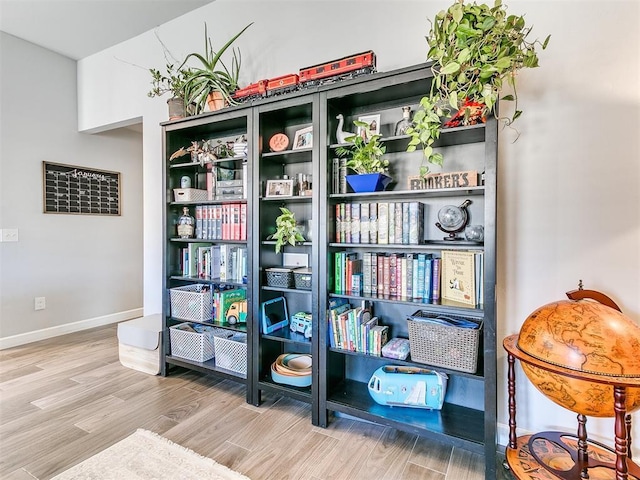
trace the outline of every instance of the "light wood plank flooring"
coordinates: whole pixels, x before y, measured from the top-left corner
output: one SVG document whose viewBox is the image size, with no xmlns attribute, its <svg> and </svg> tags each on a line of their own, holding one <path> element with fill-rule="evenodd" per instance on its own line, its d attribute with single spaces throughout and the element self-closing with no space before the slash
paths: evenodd
<svg viewBox="0 0 640 480">
<path fill-rule="evenodd" d="M 131 434 L 138 428 L 148 429 L 246 475 L 253 480 L 337 480 L 341 479 L 392 480 L 480 480 L 484 478 L 483 457 L 392 429 L 345 418 L 335 418 L 327 429 L 311 426 L 309 405 L 286 398 L 264 395 L 262 406 L 255 407 L 246 403 L 243 385 L 180 369 L 173 370 L 169 377 L 152 376 L 121 366 L 118 357 L 116 326 L 112 325 L 0 351 L 0 478 L 7 480 L 48 479 Z"/>
</svg>

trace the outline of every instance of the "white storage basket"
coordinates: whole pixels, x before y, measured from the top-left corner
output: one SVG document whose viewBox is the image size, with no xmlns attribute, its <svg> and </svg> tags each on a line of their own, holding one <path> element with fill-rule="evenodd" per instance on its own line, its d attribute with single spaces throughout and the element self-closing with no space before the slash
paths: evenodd
<svg viewBox="0 0 640 480">
<path fill-rule="evenodd" d="M 216 366 L 225 369 L 238 373 L 246 378 L 247 366 L 247 336 L 243 333 L 236 333 L 230 336 L 216 336 L 214 339 L 216 354 Z"/>
<path fill-rule="evenodd" d="M 170 327 L 170 332 L 171 354 L 174 356 L 198 362 L 204 362 L 215 357 L 215 344 L 214 340 L 217 335 L 226 335 L 229 331 L 224 329 L 206 326 L 200 326 L 205 330 L 201 333 L 189 330 L 185 330 L 185 326 L 192 326 L 188 323 L 175 325 Z"/>
<path fill-rule="evenodd" d="M 211 289 L 208 285 L 194 284 L 170 289 L 171 313 L 172 317 L 177 319 L 195 321 L 208 321 L 212 320 L 212 294 Z"/>
</svg>

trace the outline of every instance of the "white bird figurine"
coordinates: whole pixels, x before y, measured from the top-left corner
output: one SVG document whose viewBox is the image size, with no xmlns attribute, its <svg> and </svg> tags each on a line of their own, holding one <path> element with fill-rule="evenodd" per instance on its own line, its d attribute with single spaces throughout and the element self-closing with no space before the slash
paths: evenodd
<svg viewBox="0 0 640 480">
<path fill-rule="evenodd" d="M 346 138 L 354 135 L 353 133 L 347 132 L 343 130 L 344 118 L 342 114 L 338 114 L 335 118 L 339 120 L 336 132 L 336 139 L 339 144 L 347 143 Z"/>
</svg>

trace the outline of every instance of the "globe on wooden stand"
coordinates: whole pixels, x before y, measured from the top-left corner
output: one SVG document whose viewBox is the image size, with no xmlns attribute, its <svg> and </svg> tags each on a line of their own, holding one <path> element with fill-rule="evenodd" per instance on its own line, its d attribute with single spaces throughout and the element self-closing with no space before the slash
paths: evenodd
<svg viewBox="0 0 640 480">
<path fill-rule="evenodd" d="M 640 357 L 637 352 L 640 345 L 640 327 L 622 313 L 613 300 L 598 291 L 583 290 L 580 282 L 580 289 L 566 293 L 569 299 L 547 304 L 537 309 L 525 320 L 519 334 L 505 338 L 503 344 L 508 356 L 509 441 L 506 453 L 506 463 L 516 477 L 521 480 L 585 479 L 598 480 L 640 480 L 640 468 L 631 458 L 631 413 L 640 407 Z M 515 358 L 520 361 L 526 376 L 540 392 L 559 405 L 578 414 L 577 434 L 549 431 L 521 437 L 516 436 Z M 603 417 L 614 417 L 614 450 L 587 437 L 586 416 Z"/>
<path fill-rule="evenodd" d="M 455 241 L 459 239 L 456 234 L 464 230 L 469 220 L 469 216 L 467 208 L 472 202 L 468 198 L 460 206 L 448 205 L 441 208 L 438 213 L 438 218 L 439 222 L 435 223 L 435 226 L 444 232 L 449 235 L 443 239 L 446 241 Z"/>
</svg>

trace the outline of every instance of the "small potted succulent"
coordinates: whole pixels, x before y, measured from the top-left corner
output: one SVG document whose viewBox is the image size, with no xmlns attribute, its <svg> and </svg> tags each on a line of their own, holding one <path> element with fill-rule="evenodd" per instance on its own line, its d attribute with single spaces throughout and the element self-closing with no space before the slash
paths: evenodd
<svg viewBox="0 0 640 480">
<path fill-rule="evenodd" d="M 387 175 L 389 162 L 381 157 L 386 153 L 386 148 L 380 140 L 382 135 L 372 133 L 367 122 L 357 121 L 352 122 L 359 128 L 359 134 L 348 136 L 344 140 L 351 145 L 336 147 L 336 153 L 341 157 L 348 156 L 346 167 L 355 173 L 345 177 L 354 192 L 368 192 L 384 190 L 391 181 L 391 177 Z"/>
</svg>

